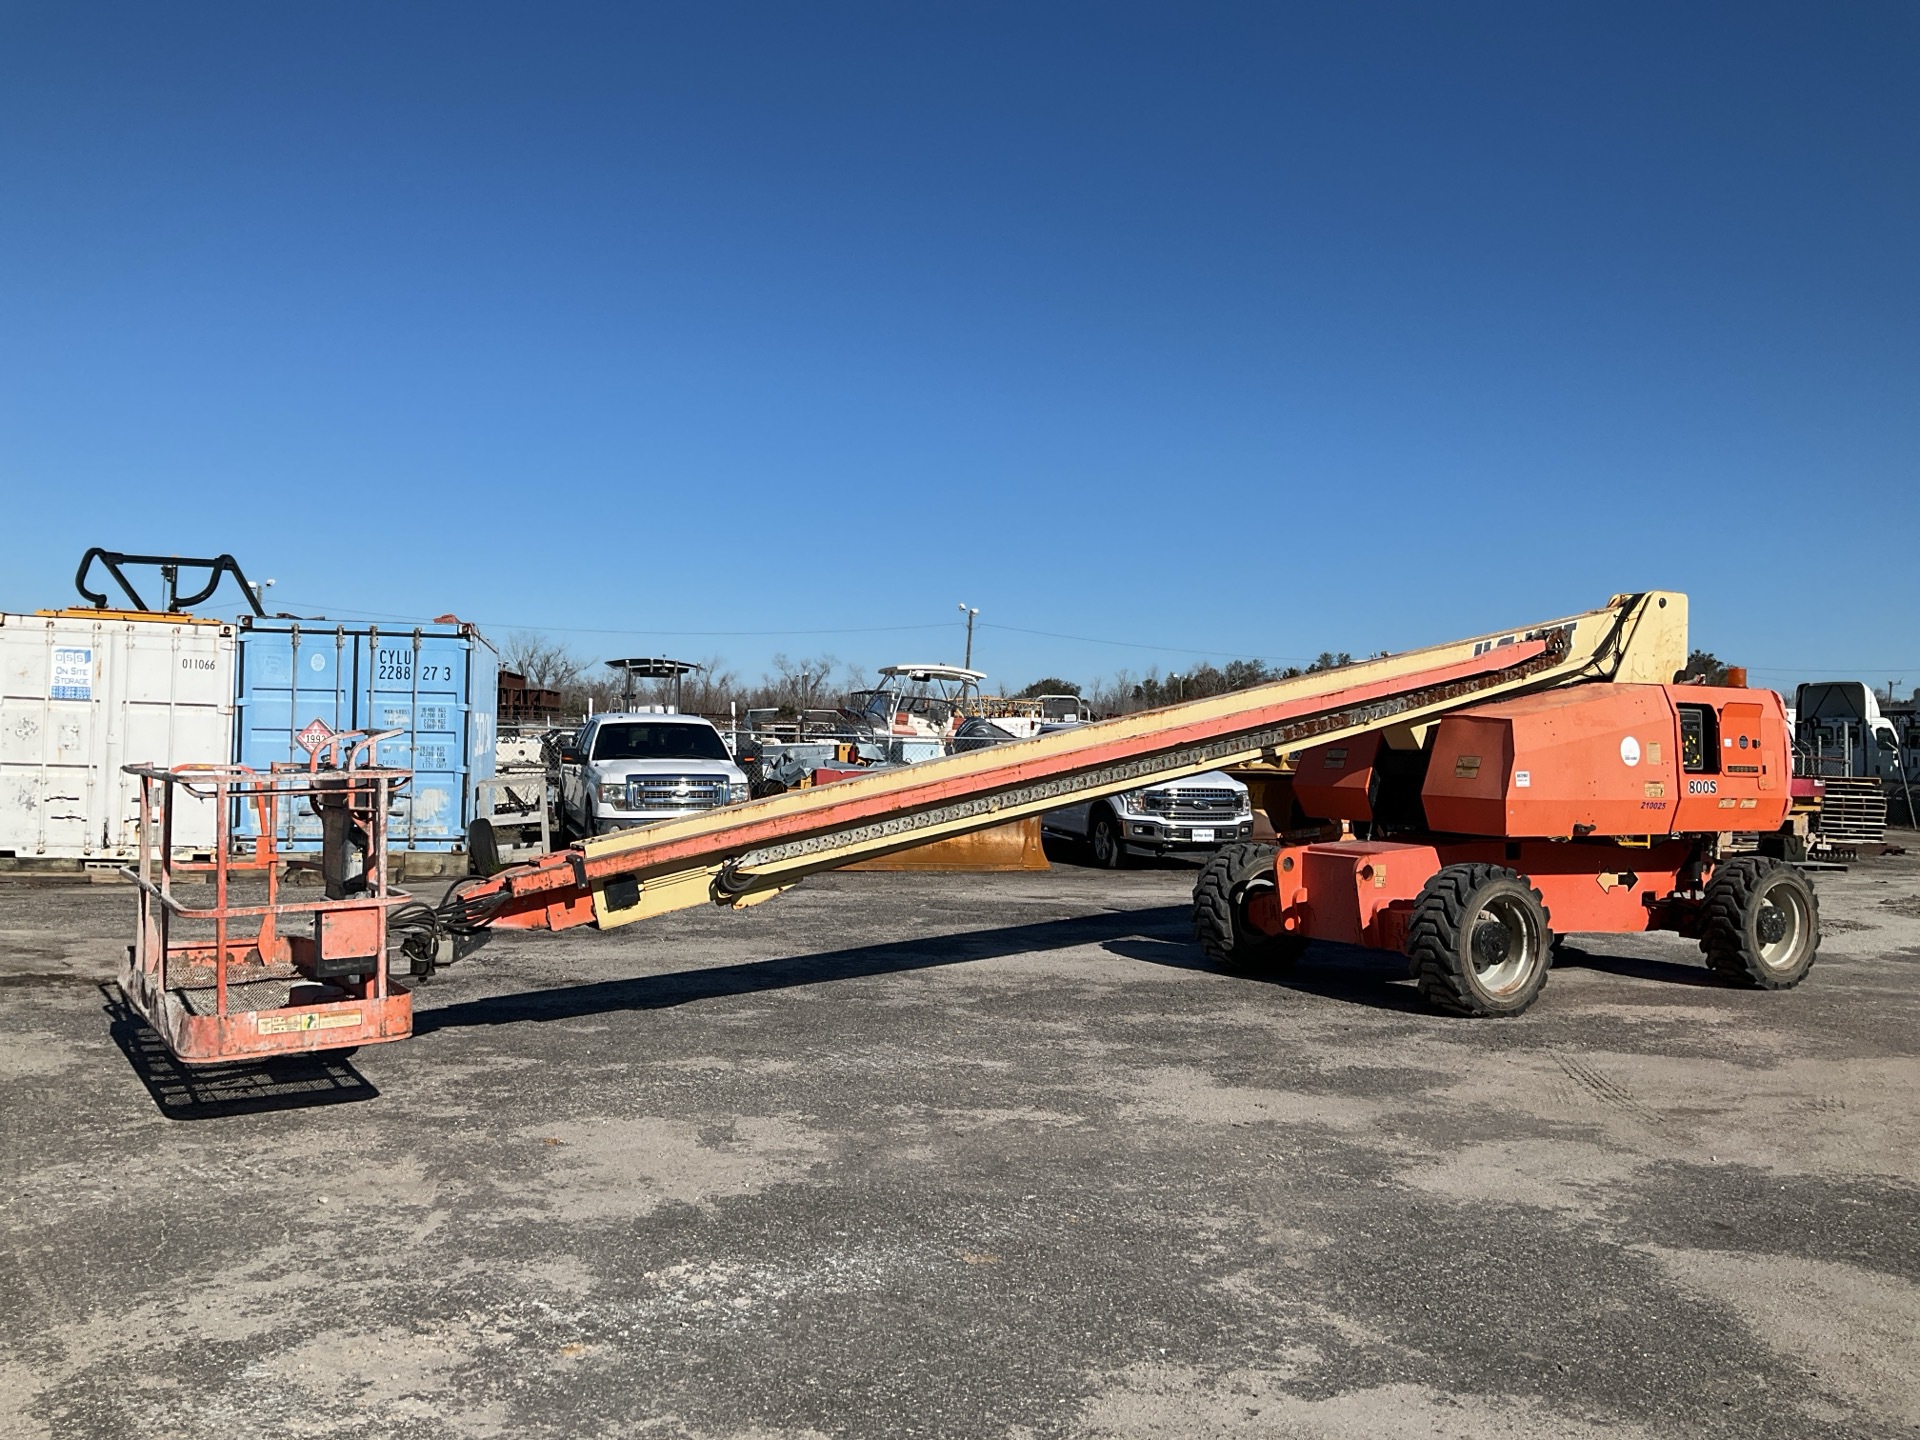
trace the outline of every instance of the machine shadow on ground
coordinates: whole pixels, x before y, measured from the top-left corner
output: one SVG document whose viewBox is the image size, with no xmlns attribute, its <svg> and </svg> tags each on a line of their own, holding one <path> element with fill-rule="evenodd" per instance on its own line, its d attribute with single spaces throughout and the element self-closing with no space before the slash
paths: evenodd
<svg viewBox="0 0 1920 1440">
<path fill-rule="evenodd" d="M 1636 955 L 1612 954 L 1594 950 L 1571 940 L 1555 948 L 1552 965 L 1557 969 L 1583 968 L 1628 978 L 1645 979 L 1686 986 L 1709 988 L 1724 988 L 1719 980 L 1701 963 L 1697 949 L 1676 952 L 1696 956 L 1694 963 Z M 1590 937 L 1602 941 L 1605 937 Z"/>
<path fill-rule="evenodd" d="M 350 1063 L 351 1052 L 334 1051 L 209 1066 L 186 1065 L 173 1056 L 159 1033 L 133 1010 L 116 984 L 104 983 L 99 986 L 111 1038 L 147 1090 L 158 1110 L 168 1119 L 188 1121 L 303 1109 L 375 1099 L 381 1092 Z"/>
<path fill-rule="evenodd" d="M 1367 1007 L 1405 1013 L 1431 1013 L 1409 982 L 1404 958 L 1396 954 L 1316 941 L 1293 967 L 1264 972 L 1248 972 L 1232 977 L 1250 984 L 1264 984 Z M 1220 973 L 1194 942 L 1146 937 L 1129 937 L 1107 942 L 1104 949 L 1125 958 L 1174 969 Z"/>
<path fill-rule="evenodd" d="M 879 944 L 820 953 L 488 997 L 415 1012 L 414 1034 L 422 1035 L 445 1029 L 583 1018 L 612 1012 L 661 1009 L 697 1002 L 912 971 L 1082 945 L 1107 946 L 1120 938 L 1185 924 L 1186 908 L 1169 906 L 993 928 L 916 941 Z"/>
<path fill-rule="evenodd" d="M 1250 972 L 1242 977 L 1250 983 L 1265 984 L 1376 1009 L 1407 1013 L 1432 1013 L 1413 986 L 1405 958 L 1397 953 L 1315 941 L 1292 967 L 1262 973 Z M 1716 987 L 1719 983 L 1705 966 L 1649 957 L 1592 951 L 1570 942 L 1555 949 L 1552 962 L 1555 969 L 1583 968 L 1614 975 L 1692 987 Z M 1196 945 L 1161 938 L 1130 936 L 1107 941 L 1104 948 L 1119 956 L 1176 969 L 1214 970 Z"/>
</svg>

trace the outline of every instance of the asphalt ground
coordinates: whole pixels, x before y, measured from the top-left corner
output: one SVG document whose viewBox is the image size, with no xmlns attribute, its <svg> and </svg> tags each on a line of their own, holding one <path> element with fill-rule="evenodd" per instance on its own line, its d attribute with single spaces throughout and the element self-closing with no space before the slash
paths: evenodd
<svg viewBox="0 0 1920 1440">
<path fill-rule="evenodd" d="M 1827 940 L 1807 984 L 1783 994 L 1714 985 L 1690 944 L 1668 937 L 1577 937 L 1533 1011 L 1515 1021 L 1468 1022 L 1429 1015 L 1387 957 L 1327 949 L 1276 982 L 1210 972 L 1186 932 L 1190 867 L 998 876 L 827 875 L 750 912 L 693 911 L 611 933 L 500 934 L 420 990 L 415 1038 L 337 1059 L 205 1075 L 173 1065 L 105 982 L 131 933 L 125 887 L 0 884 L 0 1436 L 225 1436 L 1740 1437 L 1912 1435 L 1920 1419 L 1920 853 L 1819 877 Z"/>
</svg>

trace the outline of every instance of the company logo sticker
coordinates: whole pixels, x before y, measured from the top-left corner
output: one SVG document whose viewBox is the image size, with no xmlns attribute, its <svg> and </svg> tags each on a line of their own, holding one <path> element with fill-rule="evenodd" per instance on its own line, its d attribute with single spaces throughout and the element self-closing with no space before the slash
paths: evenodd
<svg viewBox="0 0 1920 1440">
<path fill-rule="evenodd" d="M 91 648 L 73 647 L 55 647 L 52 653 L 52 670 L 48 698 L 55 700 L 90 700 L 93 671 L 93 653 Z"/>
<path fill-rule="evenodd" d="M 1629 767 L 1637 766 L 1640 762 L 1641 756 L 1641 749 L 1638 740 L 1631 735 L 1622 739 L 1619 749 L 1620 756 L 1623 763 Z"/>
</svg>

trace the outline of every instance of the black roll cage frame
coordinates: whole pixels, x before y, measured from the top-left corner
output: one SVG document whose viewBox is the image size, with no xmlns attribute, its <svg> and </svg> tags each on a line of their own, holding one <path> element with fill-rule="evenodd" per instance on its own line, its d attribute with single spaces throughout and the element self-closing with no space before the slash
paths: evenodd
<svg viewBox="0 0 1920 1440">
<path fill-rule="evenodd" d="M 212 558 L 145 555 L 111 551 L 94 546 L 84 553 L 74 580 L 79 595 L 98 609 L 113 608 L 106 593 L 89 588 L 88 575 L 96 559 L 104 566 L 137 611 L 153 611 L 125 573 L 122 566 L 153 566 L 160 570 L 165 596 L 164 613 L 180 613 L 212 597 L 223 575 L 232 575 L 255 616 L 266 617 L 259 598 L 232 554 L 223 554 Z M 192 594 L 179 594 L 180 572 L 207 570 L 206 584 Z"/>
</svg>

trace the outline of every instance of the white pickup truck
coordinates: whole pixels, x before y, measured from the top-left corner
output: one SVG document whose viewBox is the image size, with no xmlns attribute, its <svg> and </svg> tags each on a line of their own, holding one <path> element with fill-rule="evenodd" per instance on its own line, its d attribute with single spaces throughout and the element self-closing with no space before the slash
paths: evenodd
<svg viewBox="0 0 1920 1440">
<path fill-rule="evenodd" d="M 1042 819 L 1043 829 L 1086 843 L 1097 865 L 1112 869 L 1122 867 L 1131 853 L 1209 852 L 1223 844 L 1249 838 L 1254 827 L 1248 786 L 1223 772 L 1213 771 L 1047 812 Z"/>
<path fill-rule="evenodd" d="M 748 777 L 734 762 L 718 730 L 703 718 L 664 711 L 609 712 L 589 719 L 574 738 L 560 747 L 560 824 L 567 838 L 585 838 L 745 801 L 748 797 Z"/>
</svg>

